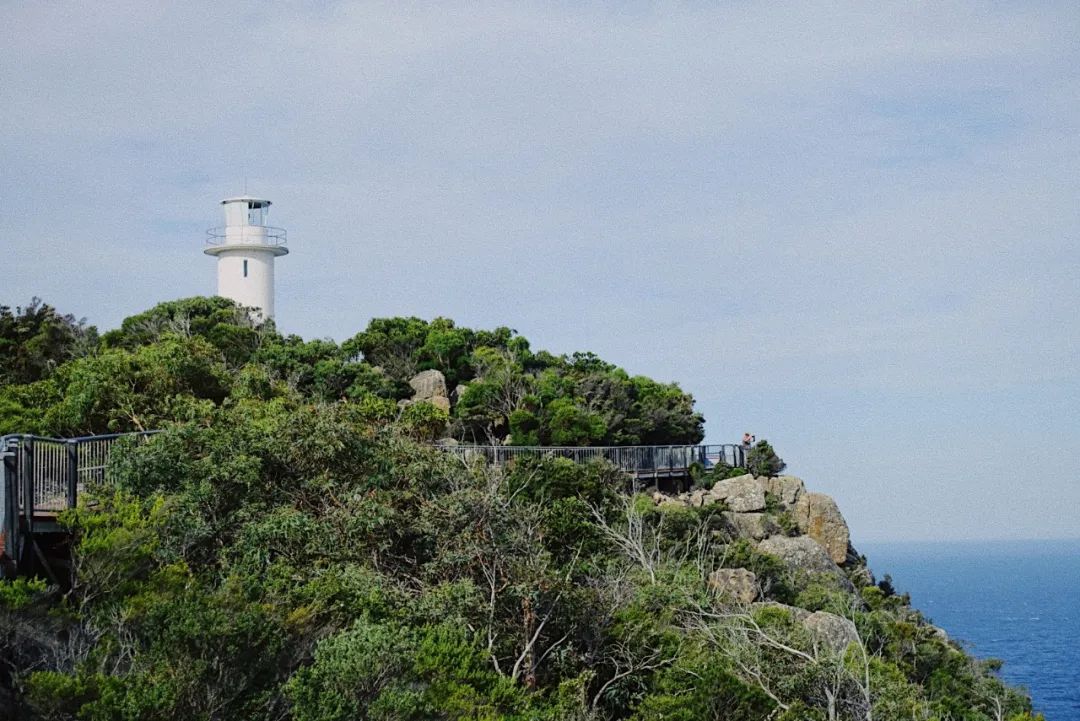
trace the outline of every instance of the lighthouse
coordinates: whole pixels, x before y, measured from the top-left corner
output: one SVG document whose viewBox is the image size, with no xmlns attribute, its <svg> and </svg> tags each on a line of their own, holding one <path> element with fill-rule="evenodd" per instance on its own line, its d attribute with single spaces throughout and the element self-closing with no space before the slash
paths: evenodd
<svg viewBox="0 0 1080 721">
<path fill-rule="evenodd" d="M 221 200 L 225 217 L 225 226 L 208 230 L 205 253 L 217 258 L 218 295 L 235 301 L 241 306 L 254 309 L 257 316 L 268 320 L 274 316 L 274 258 L 288 253 L 285 230 L 267 225 L 266 220 L 271 202 L 265 199 L 243 196 Z"/>
</svg>

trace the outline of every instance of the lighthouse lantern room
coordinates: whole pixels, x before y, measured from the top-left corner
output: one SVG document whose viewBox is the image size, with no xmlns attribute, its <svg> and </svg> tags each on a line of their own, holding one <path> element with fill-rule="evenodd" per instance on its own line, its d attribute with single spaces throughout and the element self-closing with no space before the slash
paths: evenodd
<svg viewBox="0 0 1080 721">
<path fill-rule="evenodd" d="M 221 200 L 225 216 L 225 227 L 208 229 L 206 254 L 218 257 L 218 295 L 234 300 L 240 305 L 251 309 L 260 318 L 272 318 L 274 314 L 274 258 L 288 253 L 285 230 L 267 225 L 266 220 L 271 202 L 265 199 L 243 196 Z"/>
</svg>

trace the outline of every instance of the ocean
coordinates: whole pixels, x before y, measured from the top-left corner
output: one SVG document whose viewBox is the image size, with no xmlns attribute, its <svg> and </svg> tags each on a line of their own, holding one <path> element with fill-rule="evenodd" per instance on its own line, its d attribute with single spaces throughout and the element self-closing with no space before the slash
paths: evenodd
<svg viewBox="0 0 1080 721">
<path fill-rule="evenodd" d="M 911 593 L 912 604 L 977 657 L 1003 659 L 1002 678 L 1030 690 L 1036 710 L 1045 714 L 1047 721 L 1080 721 L 1080 539 L 1076 540 L 858 544 L 878 579 L 889 573 L 898 591 Z"/>
</svg>

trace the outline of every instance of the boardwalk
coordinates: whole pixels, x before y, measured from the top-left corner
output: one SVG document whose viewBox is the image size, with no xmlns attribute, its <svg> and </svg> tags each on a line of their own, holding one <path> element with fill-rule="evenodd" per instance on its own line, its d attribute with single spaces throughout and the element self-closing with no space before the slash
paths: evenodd
<svg viewBox="0 0 1080 721">
<path fill-rule="evenodd" d="M 607 461 L 639 480 L 654 480 L 686 477 L 694 465 L 707 469 L 721 462 L 734 466 L 746 465 L 743 446 L 727 444 L 722 445 L 615 446 L 592 446 L 586 447 L 550 446 L 443 446 L 446 451 L 465 458 L 480 456 L 493 465 L 502 466 L 525 457 L 565 458 L 581 464 L 597 461 Z"/>
<path fill-rule="evenodd" d="M 25 435 L 3 436 L 0 441 L 0 557 L 12 562 L 21 561 L 28 549 L 40 553 L 34 541 L 39 536 L 64 532 L 57 522 L 58 512 L 76 505 L 79 491 L 86 483 L 104 481 L 109 454 L 116 442 L 124 438 L 140 443 L 155 432 L 62 439 Z M 479 459 L 500 467 L 528 457 L 566 458 L 578 464 L 605 460 L 633 477 L 635 483 L 687 477 L 693 467 L 709 468 L 722 462 L 732 466 L 745 465 L 744 449 L 739 445 L 717 445 L 622 446 L 618 447 L 570 447 L 445 445 L 438 448 L 466 460 Z"/>
</svg>

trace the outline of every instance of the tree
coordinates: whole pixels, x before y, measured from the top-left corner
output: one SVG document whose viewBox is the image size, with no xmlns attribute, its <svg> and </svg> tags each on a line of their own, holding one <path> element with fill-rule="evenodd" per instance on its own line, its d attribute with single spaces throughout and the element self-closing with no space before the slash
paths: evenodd
<svg viewBox="0 0 1080 721">
<path fill-rule="evenodd" d="M 133 350 L 140 346 L 152 344 L 169 335 L 188 338 L 201 337 L 220 351 L 230 367 L 237 367 L 248 361 L 265 341 L 278 337 L 271 320 L 257 320 L 254 315 L 231 300 L 218 296 L 188 298 L 164 302 L 147 311 L 124 319 L 119 329 L 107 332 L 101 339 L 106 347 Z"/>
<path fill-rule="evenodd" d="M 64 362 L 91 352 L 97 346 L 97 330 L 92 326 L 87 326 L 85 320 L 77 320 L 71 315 L 61 315 L 54 308 L 35 297 L 27 306 L 13 310 L 8 306 L 0 306 L 0 386 L 11 384 L 27 384 L 47 378 Z"/>
<path fill-rule="evenodd" d="M 182 421 L 200 418 L 228 395 L 230 380 L 219 352 L 205 340 L 198 338 L 182 338 L 173 336 L 132 351 L 113 349 L 65 365 L 55 378 L 60 398 L 45 413 L 45 424 L 52 434 L 77 435 L 155 429 L 170 421 Z"/>
<path fill-rule="evenodd" d="M 371 320 L 367 328 L 343 344 L 343 350 L 351 357 L 357 360 L 361 357 L 370 364 L 382 368 L 393 380 L 406 381 L 418 371 L 417 353 L 426 341 L 428 330 L 428 323 L 418 318 L 409 318 L 378 318 Z"/>
<path fill-rule="evenodd" d="M 747 454 L 746 459 L 747 470 L 757 476 L 776 476 L 786 468 L 786 464 L 776 453 L 770 444 L 765 439 L 756 443 Z"/>
</svg>

